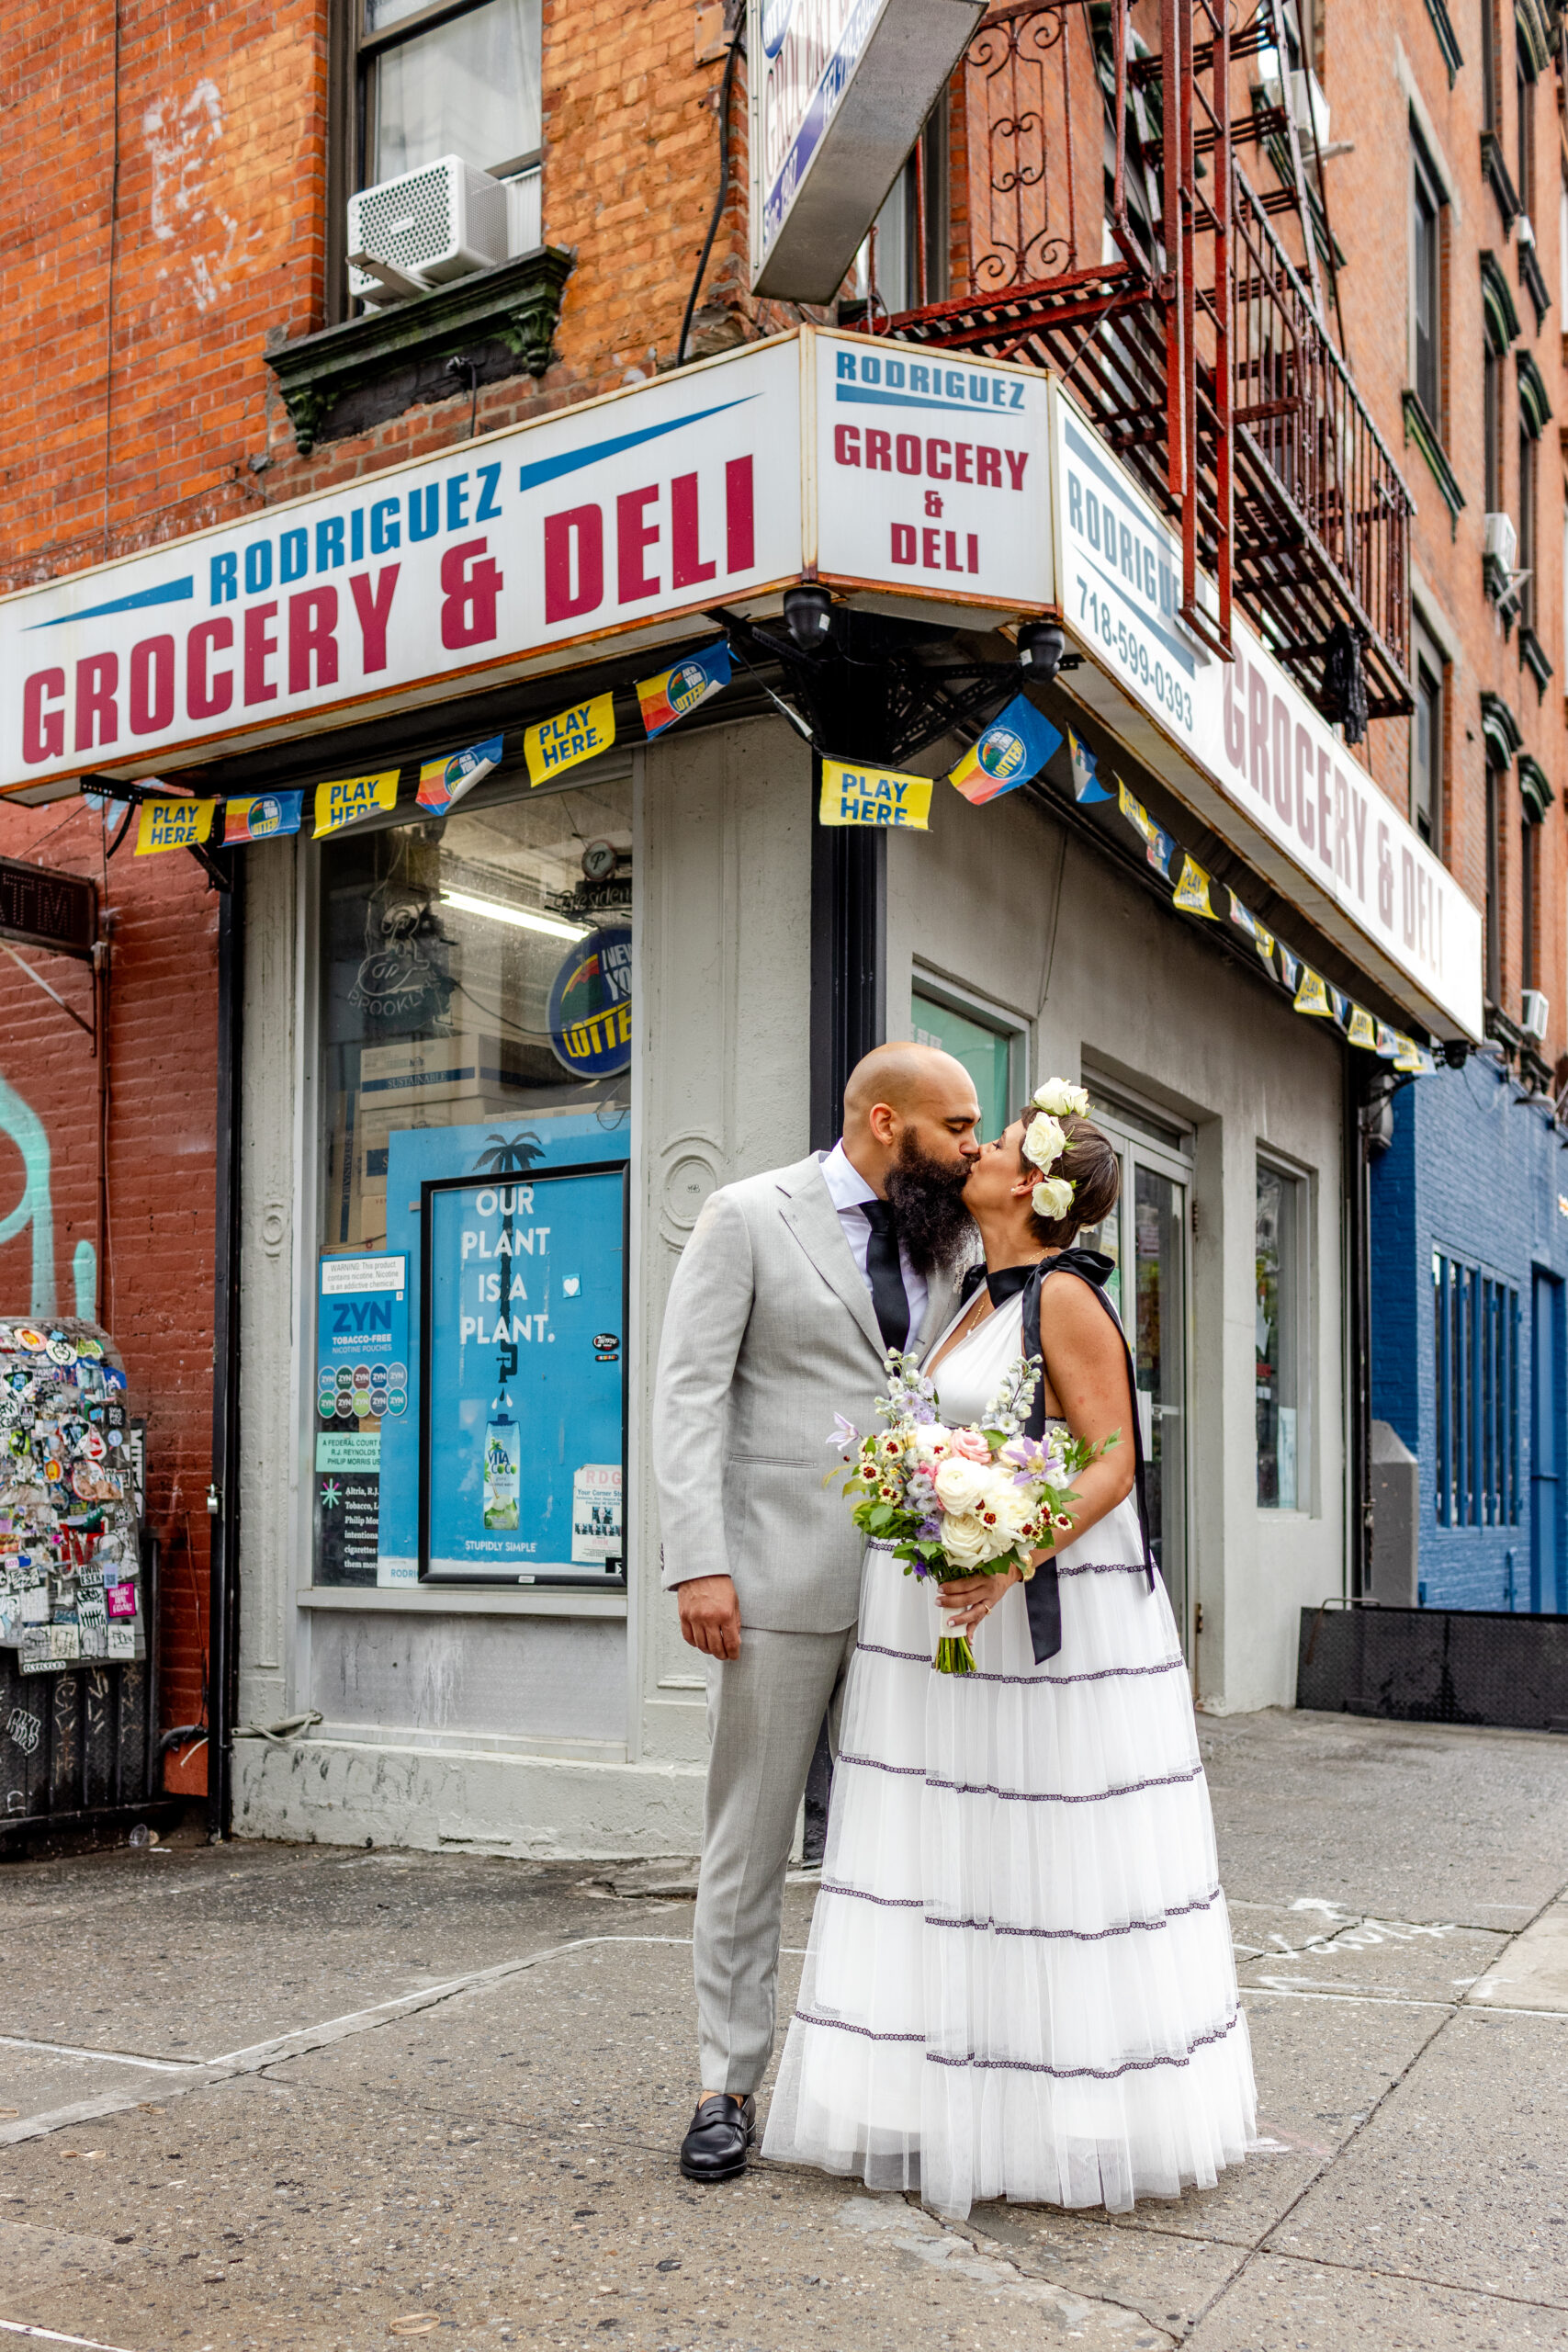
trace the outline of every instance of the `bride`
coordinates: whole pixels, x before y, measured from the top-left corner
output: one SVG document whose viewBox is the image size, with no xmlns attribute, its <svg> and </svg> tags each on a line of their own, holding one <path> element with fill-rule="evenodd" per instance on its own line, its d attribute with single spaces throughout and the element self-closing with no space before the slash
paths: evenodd
<svg viewBox="0 0 1568 2352">
<path fill-rule="evenodd" d="M 873 2188 L 919 2188 L 926 2204 L 950 2217 L 993 2198 L 1128 2211 L 1138 2196 L 1173 2197 L 1239 2161 L 1255 2129 L 1255 2090 L 1186 1668 L 1164 1586 L 1150 1564 L 1134 1483 L 1140 1457 L 1128 1348 L 1101 1287 L 1111 1261 L 1069 1244 L 1115 1205 L 1120 1172 L 1111 1143 L 1082 1115 L 1065 1118 L 1066 1148 L 1043 1185 L 1032 1106 L 980 1156 L 964 1192 L 985 1247 L 985 1276 L 935 1347 L 928 1365 L 946 1423 L 976 1422 L 1038 1327 L 1044 1414 L 1094 1442 L 1116 1440 L 1077 1480 L 1072 1537 L 1022 1585 L 1017 1571 L 933 1587 L 873 1544 L 864 1561 L 858 1648 L 847 1689 L 822 1876 L 803 1976 L 762 2144 L 764 2156 L 861 2175 Z M 964 1679 L 931 1670 L 939 1617 L 942 1633 L 970 1633 L 978 1670 Z"/>
</svg>

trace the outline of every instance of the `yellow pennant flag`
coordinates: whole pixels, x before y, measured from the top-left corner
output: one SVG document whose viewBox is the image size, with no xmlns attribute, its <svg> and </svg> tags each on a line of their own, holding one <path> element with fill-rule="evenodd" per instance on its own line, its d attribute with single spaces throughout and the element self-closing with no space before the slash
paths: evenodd
<svg viewBox="0 0 1568 2352">
<path fill-rule="evenodd" d="M 824 757 L 818 820 L 826 826 L 874 826 L 927 831 L 933 782 L 920 776 L 874 767 L 859 766 Z"/>
<path fill-rule="evenodd" d="M 143 800 L 140 807 L 135 856 L 205 842 L 209 832 L 218 803 L 217 797 L 197 799 L 172 797 Z"/>
<path fill-rule="evenodd" d="M 1348 1043 L 1376 1052 L 1379 1047 L 1379 1025 L 1364 1009 L 1352 1001 L 1347 1033 Z"/>
<path fill-rule="evenodd" d="M 1303 964 L 1300 972 L 1300 978 L 1293 1001 L 1293 1009 L 1303 1013 L 1332 1018 L 1334 1010 L 1325 981 L 1316 972 Z"/>
<path fill-rule="evenodd" d="M 1210 897 L 1211 876 L 1184 851 L 1180 874 L 1173 894 L 1173 904 L 1210 920 L 1217 920 Z"/>
<path fill-rule="evenodd" d="M 525 753 L 532 787 L 536 786 L 611 747 L 616 740 L 613 694 L 606 692 L 525 730 Z"/>
<path fill-rule="evenodd" d="M 396 803 L 400 769 L 378 774 L 321 783 L 316 788 L 314 838 L 321 839 L 379 811 L 392 810 Z"/>
</svg>

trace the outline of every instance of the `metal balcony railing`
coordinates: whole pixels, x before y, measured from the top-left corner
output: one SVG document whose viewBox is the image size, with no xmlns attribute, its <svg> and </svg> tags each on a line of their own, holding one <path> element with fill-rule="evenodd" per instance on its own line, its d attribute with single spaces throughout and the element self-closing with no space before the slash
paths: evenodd
<svg viewBox="0 0 1568 2352">
<path fill-rule="evenodd" d="M 1287 110 L 1253 96 L 1248 111 L 1232 110 L 1238 63 L 1272 47 L 1280 33 L 1272 0 L 1233 33 L 1224 0 L 1163 0 L 1157 54 L 1134 35 L 1130 0 L 1004 0 L 984 20 L 969 49 L 953 209 L 966 225 L 967 284 L 954 299 L 876 322 L 897 338 L 1032 363 L 1059 372 L 1086 404 L 1109 443 L 1179 530 L 1184 551 L 1183 612 L 1193 628 L 1227 653 L 1233 596 L 1258 624 L 1310 697 L 1321 698 L 1325 640 L 1345 621 L 1362 642 L 1370 717 L 1408 714 L 1408 526 L 1414 501 L 1325 323 L 1299 146 Z M 1282 183 L 1260 196 L 1243 173 L 1234 150 L 1249 142 L 1266 150 Z M 1292 211 L 1300 222 L 1304 270 L 1292 262 L 1273 222 Z M 1082 264 L 1079 250 L 1110 247 L 1111 257 Z M 1199 595 L 1199 571 L 1213 579 L 1218 594 Z M 1083 159 L 1104 158 L 1089 186 Z"/>
</svg>

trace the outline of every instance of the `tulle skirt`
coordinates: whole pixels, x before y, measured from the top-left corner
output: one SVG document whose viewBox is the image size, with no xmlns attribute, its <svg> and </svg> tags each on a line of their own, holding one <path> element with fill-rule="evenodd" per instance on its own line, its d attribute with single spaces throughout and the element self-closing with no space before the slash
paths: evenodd
<svg viewBox="0 0 1568 2352">
<path fill-rule="evenodd" d="M 765 2130 L 763 2154 L 861 2177 L 874 2188 L 916 2188 L 938 2213 L 962 2217 L 974 2201 L 998 2198 L 1128 2211 L 1138 2196 L 1172 2197 L 1239 2161 L 1255 2132 L 1257 2099 L 1186 1671 L 1165 1589 L 1139 1570 L 1136 1510 L 1129 1500 L 1060 1558 L 1064 1648 L 1042 1667 L 1034 1664 L 1022 1589 L 1010 1589 L 974 1637 L 978 1672 L 962 1679 L 932 1672 L 937 1612 L 931 1593 L 884 1551 L 866 1554 L 859 1645 L 847 1690 L 822 1876 L 800 1992 Z"/>
</svg>

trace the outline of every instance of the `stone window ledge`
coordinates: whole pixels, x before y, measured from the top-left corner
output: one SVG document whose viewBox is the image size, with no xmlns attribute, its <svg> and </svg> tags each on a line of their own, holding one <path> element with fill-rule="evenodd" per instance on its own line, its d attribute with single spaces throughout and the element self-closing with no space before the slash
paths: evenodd
<svg viewBox="0 0 1568 2352">
<path fill-rule="evenodd" d="M 268 351 L 265 362 L 276 377 L 301 457 L 320 444 L 365 433 L 415 405 L 450 399 L 460 390 L 525 373 L 541 377 L 549 364 L 563 289 L 576 257 L 565 249 L 545 246 L 494 267 L 436 288 L 409 301 L 341 323 Z M 469 363 L 458 381 L 447 364 L 456 357 Z"/>
</svg>

